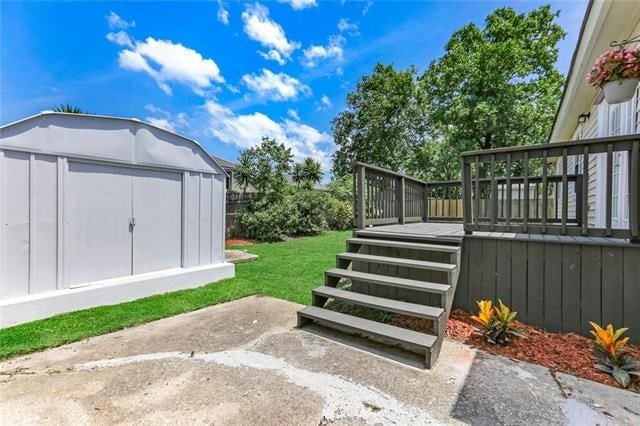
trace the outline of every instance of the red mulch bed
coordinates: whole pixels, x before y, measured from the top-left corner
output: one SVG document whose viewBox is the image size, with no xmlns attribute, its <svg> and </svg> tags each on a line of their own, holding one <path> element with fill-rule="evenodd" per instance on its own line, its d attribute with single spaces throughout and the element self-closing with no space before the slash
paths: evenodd
<svg viewBox="0 0 640 426">
<path fill-rule="evenodd" d="M 516 327 L 526 333 L 526 337 L 520 338 L 513 338 L 506 346 L 494 345 L 487 342 L 477 329 L 475 322 L 470 318 L 470 314 L 460 310 L 455 310 L 451 312 L 446 331 L 447 337 L 460 341 L 485 351 L 513 359 L 542 365 L 554 372 L 559 371 L 612 386 L 619 387 L 616 381 L 608 374 L 597 370 L 593 366 L 598 362 L 592 352 L 591 340 L 573 333 L 551 333 L 529 325 L 518 323 Z M 432 328 L 432 322 L 403 316 L 395 316 L 392 323 L 402 327 L 430 332 Z M 627 388 L 640 393 L 640 378 L 632 376 L 632 384 Z M 636 358 L 640 358 L 640 348 L 628 345 L 628 349 Z"/>
<path fill-rule="evenodd" d="M 249 239 L 243 238 L 232 238 L 234 239 L 229 239 L 225 241 L 225 246 L 235 246 L 250 245 L 254 243 L 254 241 Z"/>
</svg>

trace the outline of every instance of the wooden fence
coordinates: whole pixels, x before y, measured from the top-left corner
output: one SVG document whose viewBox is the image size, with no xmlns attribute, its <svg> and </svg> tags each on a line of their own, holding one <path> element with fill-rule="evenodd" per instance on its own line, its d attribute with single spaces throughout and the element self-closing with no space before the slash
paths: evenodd
<svg viewBox="0 0 640 426">
<path fill-rule="evenodd" d="M 253 200 L 257 197 L 257 193 L 242 193 L 228 192 L 226 195 L 225 232 L 226 238 L 233 236 L 234 232 L 237 232 L 238 220 L 239 215 L 249 202 Z"/>
</svg>

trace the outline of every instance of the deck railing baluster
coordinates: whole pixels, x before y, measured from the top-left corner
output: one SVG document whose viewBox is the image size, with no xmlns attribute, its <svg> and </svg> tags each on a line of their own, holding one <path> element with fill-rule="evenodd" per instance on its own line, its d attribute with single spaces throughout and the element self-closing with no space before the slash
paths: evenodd
<svg viewBox="0 0 640 426">
<path fill-rule="evenodd" d="M 612 226 L 612 190 L 613 158 L 613 148 L 612 144 L 607 146 L 606 161 L 606 173 L 605 184 L 606 188 L 605 205 L 605 227 L 607 236 L 611 236 Z"/>
<path fill-rule="evenodd" d="M 548 212 L 548 193 L 547 170 L 548 153 L 546 149 L 543 152 L 542 177 L 542 197 L 543 195 L 542 204 L 541 232 L 546 233 L 547 218 Z"/>
<path fill-rule="evenodd" d="M 529 217 L 529 178 L 528 174 L 529 164 L 529 152 L 525 150 L 523 161 L 523 194 L 524 198 L 523 211 L 523 228 L 524 232 L 527 232 Z"/>
</svg>

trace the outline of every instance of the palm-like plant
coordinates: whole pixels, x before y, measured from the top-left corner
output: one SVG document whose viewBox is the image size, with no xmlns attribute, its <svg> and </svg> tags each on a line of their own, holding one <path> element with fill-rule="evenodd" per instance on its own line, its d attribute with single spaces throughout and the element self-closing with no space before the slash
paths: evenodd
<svg viewBox="0 0 640 426">
<path fill-rule="evenodd" d="M 293 167 L 291 175 L 292 180 L 296 185 L 299 188 L 302 183 L 305 179 L 304 168 L 302 164 L 300 163 L 296 163 Z"/>
<path fill-rule="evenodd" d="M 68 104 L 62 104 L 55 106 L 54 105 L 51 109 L 55 112 L 65 113 L 78 114 L 91 114 L 87 112 L 76 106 L 66 103 Z"/>
<path fill-rule="evenodd" d="M 253 164 L 246 151 L 241 153 L 239 160 L 238 166 L 235 172 L 235 175 L 239 185 L 243 188 L 243 192 L 246 192 L 248 186 L 250 185 L 253 174 Z"/>
<path fill-rule="evenodd" d="M 310 157 L 306 157 L 302 165 L 303 175 L 303 179 L 305 183 L 308 187 L 312 187 L 315 184 L 320 182 L 324 174 L 320 163 L 315 161 Z"/>
</svg>

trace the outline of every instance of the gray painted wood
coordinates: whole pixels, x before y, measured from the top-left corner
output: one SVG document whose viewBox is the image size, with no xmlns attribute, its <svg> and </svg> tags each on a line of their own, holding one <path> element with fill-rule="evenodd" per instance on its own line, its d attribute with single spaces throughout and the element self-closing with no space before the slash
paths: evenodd
<svg viewBox="0 0 640 426">
<path fill-rule="evenodd" d="M 545 265 L 544 248 L 544 244 L 528 244 L 527 255 L 527 313 L 528 321 L 535 324 L 540 324 L 544 323 L 544 269 Z"/>
<path fill-rule="evenodd" d="M 501 239 L 496 239 L 496 298 L 500 298 L 503 302 L 509 306 L 511 306 L 511 245 L 510 241 Z"/>
<path fill-rule="evenodd" d="M 311 306 L 308 306 L 297 312 L 299 316 L 331 325 L 335 325 L 347 328 L 375 337 L 380 337 L 392 340 L 401 344 L 410 344 L 425 349 L 429 349 L 436 341 L 436 337 L 431 335 L 417 332 L 381 323 L 343 314 L 325 309 Z"/>
<path fill-rule="evenodd" d="M 312 293 L 327 298 L 331 298 L 353 303 L 359 305 L 394 313 L 428 319 L 440 319 L 444 314 L 444 310 L 441 308 L 399 301 L 383 297 L 378 297 L 339 289 L 331 287 L 324 286 L 313 289 Z"/>
<path fill-rule="evenodd" d="M 587 335 L 592 328 L 589 323 L 590 320 L 601 325 L 601 248 L 596 246 L 582 247 L 582 251 L 581 302 L 581 332 Z"/>
<path fill-rule="evenodd" d="M 623 261 L 624 268 L 623 275 L 623 325 L 631 329 L 625 334 L 636 342 L 640 341 L 640 253 L 640 248 L 628 249 L 630 248 L 624 248 Z"/>
<path fill-rule="evenodd" d="M 558 244 L 551 244 L 547 243 L 543 245 L 544 253 L 544 282 L 543 286 L 544 298 L 544 316 L 543 325 L 546 330 L 557 332 L 562 331 L 562 286 L 558 284 L 558 278 L 562 278 L 562 246 Z"/>
<path fill-rule="evenodd" d="M 482 256 L 481 275 L 481 290 L 484 298 L 496 301 L 496 240 L 487 239 L 481 241 Z"/>
<path fill-rule="evenodd" d="M 465 237 L 463 244 L 460 275 L 454 301 L 454 307 L 476 312 L 475 300 L 489 299 L 492 295 L 490 275 L 495 272 L 495 299 L 500 298 L 518 313 L 521 321 L 553 331 L 574 332 L 589 336 L 589 320 L 605 324 L 611 323 L 617 327 L 629 327 L 628 335 L 637 341 L 640 336 L 640 247 L 633 244 L 596 244 L 588 237 L 583 241 L 567 237 L 557 237 L 556 241 L 549 241 L 548 236 L 537 240 L 499 237 L 473 237 Z M 495 269 L 487 268 L 495 257 Z M 482 242 L 492 239 L 496 244 Z"/>
<path fill-rule="evenodd" d="M 512 286 L 511 293 L 511 308 L 519 313 L 520 320 L 527 322 L 527 255 L 528 243 L 520 241 L 514 241 L 512 244 L 512 254 L 511 261 L 512 265 L 511 272 L 511 282 Z"/>
<path fill-rule="evenodd" d="M 389 286 L 410 289 L 416 291 L 426 292 L 440 294 L 446 294 L 452 286 L 446 284 L 434 283 L 418 280 L 414 280 L 390 276 L 366 273 L 337 268 L 333 268 L 325 272 L 326 275 L 344 278 Z"/>
<path fill-rule="evenodd" d="M 619 327 L 624 324 L 623 316 L 624 308 L 624 278 L 623 274 L 624 270 L 624 250 L 619 247 L 614 247 L 604 246 L 601 253 L 602 257 L 602 268 L 601 275 L 603 279 L 602 286 L 602 305 L 601 320 L 603 324 L 613 324 Z M 640 309 L 640 303 L 637 308 Z"/>
</svg>

